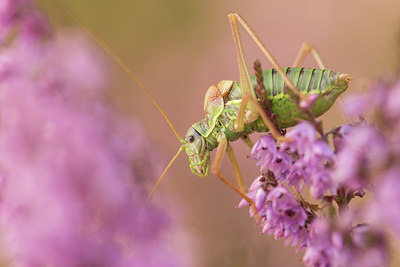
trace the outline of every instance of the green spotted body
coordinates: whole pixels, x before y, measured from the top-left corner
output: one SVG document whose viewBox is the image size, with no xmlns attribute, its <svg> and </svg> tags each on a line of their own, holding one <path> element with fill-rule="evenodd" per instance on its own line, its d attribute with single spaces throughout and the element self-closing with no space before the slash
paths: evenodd
<svg viewBox="0 0 400 267">
<path fill-rule="evenodd" d="M 216 148 L 220 142 L 221 138 L 225 138 L 229 141 L 234 141 L 246 135 L 256 132 L 267 132 L 268 129 L 259 115 L 254 121 L 245 121 L 243 131 L 237 131 L 236 126 L 237 116 L 242 100 L 242 90 L 239 82 L 232 82 L 232 85 L 221 103 L 216 106 L 211 106 L 211 112 L 208 112 L 203 120 L 193 124 L 187 133 L 187 139 L 195 135 L 196 139 L 192 146 L 186 147 L 186 151 L 190 158 L 192 172 L 200 176 L 208 175 L 210 153 L 209 152 Z M 347 88 L 349 80 L 347 74 L 343 74 L 324 69 L 320 69 L 297 67 L 288 67 L 283 69 L 287 76 L 300 91 L 306 95 L 317 94 L 318 97 L 309 110 L 315 117 L 319 117 L 332 107 L 335 101 Z M 285 91 L 285 81 L 275 69 L 263 70 L 264 85 L 265 89 L 264 96 L 270 99 L 271 103 L 271 111 L 275 116 L 278 124 L 280 128 L 287 128 L 296 125 L 299 119 L 302 115 L 296 104 L 291 101 L 289 96 Z M 250 76 L 252 88 L 256 85 L 256 76 Z"/>
<path fill-rule="evenodd" d="M 339 73 L 330 70 L 309 68 L 284 68 L 283 70 L 298 89 L 305 94 L 317 94 L 320 96 L 311 108 L 312 114 L 317 118 L 330 109 L 339 94 L 332 95 L 333 99 L 325 99 L 328 98 L 327 92 L 343 92 L 347 87 L 347 83 L 342 83 L 338 84 L 338 80 Z M 275 69 L 270 69 L 263 72 L 265 90 L 265 94 L 271 101 L 271 109 L 272 113 L 276 114 L 278 123 L 281 128 L 287 128 L 295 125 L 300 115 L 299 111 L 296 105 L 290 101 L 289 97 L 283 90 L 285 83 L 282 77 L 277 72 Z M 256 83 L 254 75 L 252 78 L 253 85 Z"/>
<path fill-rule="evenodd" d="M 329 70 L 321 69 L 297 67 L 288 67 L 282 69 L 289 78 L 300 91 L 305 94 L 319 94 L 318 98 L 311 108 L 311 113 L 317 118 L 330 109 L 336 99 L 347 87 L 347 82 L 339 82 L 338 77 L 340 73 Z M 296 104 L 291 101 L 289 97 L 284 91 L 285 82 L 275 69 L 263 70 L 264 85 L 265 89 L 265 96 L 269 98 L 271 102 L 271 112 L 275 114 L 278 125 L 282 128 L 287 128 L 295 125 L 301 116 Z M 235 121 L 235 116 L 241 102 L 242 95 L 239 83 L 235 82 L 231 91 L 225 103 L 225 109 L 220 118 L 221 124 L 228 127 L 222 127 L 227 133 L 228 140 L 233 141 L 239 138 L 244 134 L 250 134 L 254 132 L 266 132 L 268 129 L 260 118 L 253 122 L 245 125 L 244 133 L 238 133 L 233 130 L 233 126 Z M 256 85 L 256 79 L 255 75 L 251 75 L 252 88 Z"/>
</svg>

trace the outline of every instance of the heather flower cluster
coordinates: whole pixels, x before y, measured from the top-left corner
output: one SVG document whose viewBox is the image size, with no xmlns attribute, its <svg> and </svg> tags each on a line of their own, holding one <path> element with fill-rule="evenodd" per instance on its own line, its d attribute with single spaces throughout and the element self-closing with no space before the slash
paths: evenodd
<svg viewBox="0 0 400 267">
<path fill-rule="evenodd" d="M 2 49 L 0 55 L 0 209 L 0 242 L 3 265 L 28 266 L 180 266 L 180 260 L 170 244 L 164 240 L 167 228 L 171 230 L 170 220 L 163 211 L 148 202 L 143 183 L 154 176 L 153 170 L 159 161 L 141 128 L 114 110 L 108 101 L 103 70 L 97 54 L 87 41 L 73 33 L 54 34 L 44 17 L 29 0 L 1 0 L 0 5 L 0 22 Z"/>
<path fill-rule="evenodd" d="M 305 185 L 309 187 L 314 198 L 319 198 L 325 194 L 327 190 L 336 191 L 336 186 L 329 177 L 332 170 L 326 165 L 332 165 L 334 157 L 334 153 L 330 146 L 324 141 L 317 138 L 317 134 L 313 125 L 307 122 L 302 122 L 295 127 L 285 136 L 292 140 L 290 143 L 283 143 L 279 148 L 272 136 L 266 135 L 258 139 L 251 152 L 251 158 L 257 160 L 257 165 L 260 165 L 260 171 L 271 170 L 278 182 L 285 182 L 289 185 L 295 187 L 297 191 L 301 191 Z"/>
<path fill-rule="evenodd" d="M 0 2 L 0 44 L 4 44 L 8 42 L 13 33 L 18 32 L 18 38 L 23 39 L 24 42 L 37 41 L 38 37 L 40 39 L 51 33 L 51 27 L 44 16 L 35 6 L 33 0 L 4 0 Z"/>
<path fill-rule="evenodd" d="M 305 225 L 308 217 L 304 209 L 292 194 L 284 186 L 278 186 L 274 180 L 264 176 L 261 176 L 255 180 L 249 189 L 249 197 L 253 199 L 255 203 L 257 213 L 262 218 L 260 222 L 262 229 L 262 233 L 267 233 L 270 235 L 274 235 L 276 239 L 284 238 L 287 244 L 291 243 L 295 246 L 305 239 Z M 242 200 L 237 207 L 247 206 L 248 204 L 246 200 Z M 251 209 L 251 217 L 255 215 Z"/>
<path fill-rule="evenodd" d="M 309 227 L 305 253 L 302 260 L 306 266 L 385 266 L 388 262 L 387 252 L 388 246 L 383 232 L 371 225 L 365 224 L 359 224 L 349 228 L 351 221 L 350 215 L 346 214 L 340 218 L 332 218 L 330 221 L 325 218 L 316 218 Z"/>
<path fill-rule="evenodd" d="M 287 243 L 304 250 L 303 263 L 307 266 L 387 266 L 390 261 L 389 256 L 390 248 L 388 242 L 390 233 L 394 233 L 400 243 L 400 205 L 398 199 L 400 192 L 400 111 L 398 103 L 400 95 L 400 80 L 390 85 L 376 84 L 365 94 L 351 96 L 347 101 L 347 109 L 354 118 L 359 118 L 356 123 L 342 125 L 326 132 L 321 132 L 320 123 L 314 120 L 301 122 L 286 133 L 287 142 L 278 142 L 270 135 L 262 136 L 255 144 L 249 157 L 257 161 L 261 174 L 253 183 L 249 189 L 248 196 L 254 201 L 258 217 L 250 208 L 250 216 L 256 219 L 262 228 L 261 232 L 274 235 L 276 239 L 284 237 Z M 351 206 L 353 198 L 361 198 L 366 194 L 370 195 L 368 200 L 362 199 L 363 205 Z M 237 207 L 249 206 L 246 201 L 242 200 Z M 304 197 L 306 189 L 309 189 L 309 198 Z"/>
</svg>

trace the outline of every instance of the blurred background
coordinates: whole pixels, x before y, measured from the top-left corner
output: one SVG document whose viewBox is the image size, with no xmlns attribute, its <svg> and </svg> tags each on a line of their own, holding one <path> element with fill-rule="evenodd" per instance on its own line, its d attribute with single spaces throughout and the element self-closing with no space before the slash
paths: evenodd
<svg viewBox="0 0 400 267">
<path fill-rule="evenodd" d="M 63 0 L 68 6 L 82 17 L 116 52 L 129 66 L 158 102 L 182 137 L 193 123 L 202 119 L 204 95 L 209 86 L 225 79 L 238 80 L 238 68 L 234 45 L 227 15 L 230 11 L 239 13 L 250 23 L 282 66 L 289 66 L 293 61 L 303 41 L 316 45 L 329 69 L 350 74 L 354 77 L 347 93 L 365 89 L 369 79 L 393 79 L 398 71 L 400 55 L 400 2 L 396 0 L 355 0 L 351 1 L 289 0 L 270 1 L 212 0 L 193 1 L 187 0 L 84 0 Z M 183 215 L 180 222 L 193 237 L 189 240 L 174 240 L 185 246 L 189 245 L 194 249 L 195 259 L 192 266 L 301 266 L 302 253 L 296 253 L 294 248 L 284 246 L 282 241 L 276 241 L 270 236 L 260 236 L 260 230 L 248 216 L 248 208 L 234 209 L 241 198 L 213 176 L 201 179 L 191 173 L 186 155 L 181 155 L 173 165 L 154 198 L 157 204 L 157 195 L 166 196 L 179 203 L 180 211 L 166 206 L 172 216 L 177 212 Z M 104 52 L 105 63 L 109 68 L 113 99 L 119 109 L 140 121 L 167 164 L 179 148 L 180 144 L 166 122 L 143 92 L 115 62 Z M 240 140 L 232 144 L 248 186 L 256 178 L 258 171 L 254 161 L 247 159 L 250 151 Z M 52 0 L 38 0 L 39 3 L 55 25 L 62 27 L 80 27 L 71 17 Z M 252 66 L 254 59 L 261 59 L 264 68 L 271 68 L 270 64 L 245 32 L 241 29 L 248 65 Z M 347 121 L 337 102 L 335 107 L 324 115 L 324 129 L 328 130 Z M 223 163 L 223 172 L 234 178 L 226 158 Z M 304 63 L 305 67 L 317 67 L 311 57 Z M 158 176 L 148 183 L 150 191 Z M 257 134 L 252 139 L 257 140 Z"/>
</svg>

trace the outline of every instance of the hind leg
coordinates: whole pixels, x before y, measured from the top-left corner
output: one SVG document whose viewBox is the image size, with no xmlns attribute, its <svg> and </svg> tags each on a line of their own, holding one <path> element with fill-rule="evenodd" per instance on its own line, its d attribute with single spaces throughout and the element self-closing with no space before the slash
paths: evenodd
<svg viewBox="0 0 400 267">
<path fill-rule="evenodd" d="M 317 49 L 313 46 L 305 42 L 304 42 L 301 47 L 292 66 L 295 67 L 301 67 L 302 64 L 305 59 L 310 52 L 317 64 L 320 69 L 326 69 L 325 64 L 324 64 L 321 56 Z"/>
</svg>

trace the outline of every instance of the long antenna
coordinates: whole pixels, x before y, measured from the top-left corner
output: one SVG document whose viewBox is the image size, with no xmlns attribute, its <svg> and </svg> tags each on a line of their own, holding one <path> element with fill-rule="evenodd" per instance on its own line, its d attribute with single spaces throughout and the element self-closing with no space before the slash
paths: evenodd
<svg viewBox="0 0 400 267">
<path fill-rule="evenodd" d="M 131 79 L 139 85 L 139 86 L 153 103 L 159 111 L 166 121 L 176 136 L 181 143 L 183 139 L 180 137 L 168 118 L 159 105 L 150 93 L 144 86 L 140 81 L 134 74 L 128 66 L 111 48 L 90 26 L 89 24 L 76 13 L 60 0 L 55 0 L 67 13 L 77 21 L 91 34 L 98 44 L 100 46 L 111 56 L 116 63 L 120 65 L 123 70 L 129 75 Z"/>
<path fill-rule="evenodd" d="M 152 193 L 150 194 L 149 201 L 151 200 L 154 194 L 161 183 L 162 180 L 167 171 L 180 154 L 186 149 L 185 145 L 182 145 L 176 154 L 171 160 L 161 175 L 153 189 Z"/>
</svg>

